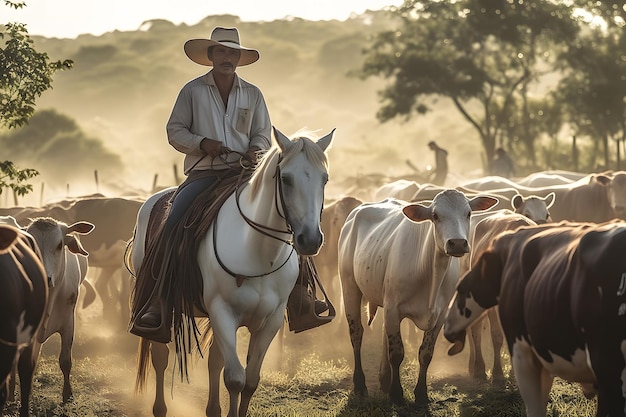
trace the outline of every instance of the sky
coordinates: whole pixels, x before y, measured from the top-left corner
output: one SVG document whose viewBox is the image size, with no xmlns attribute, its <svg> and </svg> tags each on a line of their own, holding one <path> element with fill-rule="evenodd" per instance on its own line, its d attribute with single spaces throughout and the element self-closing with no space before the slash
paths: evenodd
<svg viewBox="0 0 626 417">
<path fill-rule="evenodd" d="M 184 23 L 194 25 L 207 16 L 218 14 L 229 14 L 239 16 L 242 21 L 271 21 L 289 16 L 298 17 L 308 20 L 346 20 L 353 12 L 359 14 L 367 10 L 378 10 L 391 5 L 401 6 L 402 0 L 224 0 L 220 1 L 210 0 L 25 0 L 26 6 L 16 11 L 0 2 L 0 23 L 13 22 L 24 23 L 30 35 L 38 35 L 51 38 L 74 38 L 81 34 L 92 34 L 98 36 L 114 30 L 129 31 L 137 30 L 144 21 L 156 19 L 164 19 L 176 24 Z"/>
</svg>

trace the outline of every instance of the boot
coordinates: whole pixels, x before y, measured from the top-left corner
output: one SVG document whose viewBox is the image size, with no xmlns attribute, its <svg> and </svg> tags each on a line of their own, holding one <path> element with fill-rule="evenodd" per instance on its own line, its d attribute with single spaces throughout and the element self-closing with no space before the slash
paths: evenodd
<svg viewBox="0 0 626 417">
<path fill-rule="evenodd" d="M 297 333 L 317 327 L 330 322 L 335 317 L 334 309 L 326 316 L 318 316 L 329 310 L 329 305 L 326 301 L 316 299 L 314 292 L 313 276 L 316 272 L 310 260 L 305 260 L 301 259 L 299 277 L 289 297 L 287 304 L 287 310 L 289 326 L 289 330 Z"/>
<path fill-rule="evenodd" d="M 150 301 L 146 307 L 142 308 L 135 319 L 131 324 L 130 333 L 160 343 L 169 343 L 171 339 L 172 313 L 172 309 L 168 307 L 166 301 L 157 298 Z"/>
</svg>

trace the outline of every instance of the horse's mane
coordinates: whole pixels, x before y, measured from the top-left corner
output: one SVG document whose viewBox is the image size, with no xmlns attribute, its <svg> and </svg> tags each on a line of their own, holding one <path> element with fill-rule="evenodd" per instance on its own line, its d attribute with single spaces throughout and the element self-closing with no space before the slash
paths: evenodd
<svg viewBox="0 0 626 417">
<path fill-rule="evenodd" d="M 275 141 L 273 145 L 265 154 L 260 161 L 254 173 L 249 182 L 251 187 L 250 191 L 252 199 L 261 187 L 262 179 L 268 170 L 276 167 L 280 158 L 280 167 L 288 164 L 293 157 L 303 151 L 306 157 L 313 165 L 321 170 L 328 171 L 328 160 L 324 151 L 316 144 L 312 133 L 307 131 L 298 131 L 291 139 L 292 145 L 284 153 Z"/>
</svg>

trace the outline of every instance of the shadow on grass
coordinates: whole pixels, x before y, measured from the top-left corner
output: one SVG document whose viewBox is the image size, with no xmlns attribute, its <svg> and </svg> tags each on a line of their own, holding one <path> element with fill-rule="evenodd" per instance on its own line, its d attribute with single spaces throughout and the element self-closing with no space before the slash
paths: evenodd
<svg viewBox="0 0 626 417">
<path fill-rule="evenodd" d="M 446 417 L 450 416 L 473 417 L 509 417 L 525 415 L 523 402 L 516 387 L 510 384 L 503 388 L 498 388 L 488 383 L 481 383 L 473 380 L 468 377 L 452 376 L 438 379 L 429 384 L 429 394 L 430 402 L 426 405 L 416 405 L 413 401 L 411 385 L 409 392 L 405 386 L 405 405 L 393 405 L 385 394 L 379 392 L 371 393 L 369 397 L 363 398 L 352 395 L 336 416 L 341 417 Z"/>
</svg>

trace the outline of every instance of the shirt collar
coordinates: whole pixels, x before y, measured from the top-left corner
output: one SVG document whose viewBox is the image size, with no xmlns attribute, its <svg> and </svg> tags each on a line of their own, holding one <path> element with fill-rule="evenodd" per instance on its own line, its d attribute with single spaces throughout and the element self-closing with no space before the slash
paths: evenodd
<svg viewBox="0 0 626 417">
<path fill-rule="evenodd" d="M 204 80 L 207 85 L 216 86 L 216 84 L 213 75 L 213 70 L 210 70 L 209 72 L 205 74 L 204 79 Z M 241 87 L 241 80 L 237 73 L 233 74 L 235 76 L 233 84 L 233 87 Z"/>
</svg>

